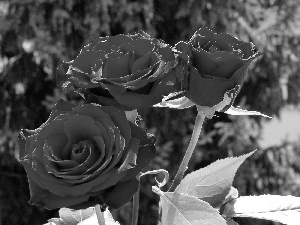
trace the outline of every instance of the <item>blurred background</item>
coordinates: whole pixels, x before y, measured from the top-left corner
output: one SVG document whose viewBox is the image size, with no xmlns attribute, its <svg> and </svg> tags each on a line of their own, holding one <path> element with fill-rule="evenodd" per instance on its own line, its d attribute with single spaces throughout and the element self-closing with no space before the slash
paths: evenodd
<svg viewBox="0 0 300 225">
<path fill-rule="evenodd" d="M 241 195 L 275 194 L 300 196 L 300 38 L 300 0 L 201 0 L 172 1 L 154 0 L 10 0 L 0 2 L 0 196 L 0 225 L 39 225 L 47 222 L 49 218 L 57 216 L 57 210 L 48 211 L 28 204 L 29 194 L 27 177 L 23 168 L 18 161 L 18 148 L 17 137 L 21 128 L 35 129 L 45 121 L 57 100 L 62 99 L 75 102 L 81 101 L 79 96 L 71 92 L 63 92 L 55 86 L 55 71 L 62 61 L 69 61 L 75 58 L 82 47 L 98 36 L 103 36 L 132 33 L 142 30 L 173 45 L 181 40 L 188 41 L 194 32 L 202 26 L 207 26 L 215 32 L 227 32 L 245 41 L 252 41 L 263 55 L 252 64 L 241 92 L 235 102 L 235 106 L 240 106 L 245 109 L 258 111 L 273 117 L 274 121 L 256 116 L 234 116 L 218 113 L 210 120 L 205 121 L 204 128 L 189 166 L 189 172 L 206 166 L 217 159 L 239 155 L 258 149 L 256 153 L 244 162 L 236 176 L 234 184 Z M 155 108 L 150 109 L 145 120 L 140 124 L 157 136 L 157 156 L 147 169 L 167 169 L 173 179 L 189 142 L 197 110 L 193 108 L 178 110 Z M 150 175 L 142 178 L 139 225 L 156 225 L 158 218 L 158 196 L 151 191 L 151 186 L 155 184 L 154 176 Z M 123 225 L 130 224 L 131 202 L 122 208 L 113 212 L 114 217 Z M 241 225 L 270 225 L 275 223 L 254 219 L 235 219 Z"/>
</svg>

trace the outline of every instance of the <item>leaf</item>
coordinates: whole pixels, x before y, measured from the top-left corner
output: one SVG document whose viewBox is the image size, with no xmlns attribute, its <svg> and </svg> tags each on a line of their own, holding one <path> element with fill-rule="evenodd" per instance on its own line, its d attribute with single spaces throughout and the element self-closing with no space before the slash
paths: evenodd
<svg viewBox="0 0 300 225">
<path fill-rule="evenodd" d="M 72 210 L 67 208 L 63 208 L 59 210 L 59 212 L 60 218 L 53 218 L 49 220 L 47 224 L 43 224 L 46 225 L 99 225 L 98 222 L 94 207 L 91 207 L 84 210 Z M 119 223 L 114 220 L 109 210 L 104 211 L 105 224 L 108 225 L 120 225 Z"/>
<path fill-rule="evenodd" d="M 120 225 L 120 223 L 116 222 L 112 216 L 109 210 L 107 210 L 104 212 L 105 224 L 106 225 Z M 92 214 L 94 215 L 85 220 L 79 223 L 78 225 L 103 225 L 98 223 L 97 215 L 96 214 Z"/>
<path fill-rule="evenodd" d="M 231 106 L 228 110 L 224 112 L 224 113 L 232 115 L 257 115 L 273 119 L 272 117 L 266 115 L 256 111 L 249 111 L 238 108 L 233 107 Z"/>
<path fill-rule="evenodd" d="M 85 220 L 81 221 L 83 222 L 78 223 L 78 225 L 99 225 L 98 222 L 97 216 L 98 215 L 94 214 L 93 215 Z"/>
<path fill-rule="evenodd" d="M 47 221 L 49 222 L 43 225 L 63 225 L 63 223 L 61 219 L 59 218 L 52 218 Z"/>
<path fill-rule="evenodd" d="M 215 162 L 206 167 L 199 170 L 193 172 L 185 176 L 175 191 L 177 193 L 181 193 L 190 195 L 206 201 L 214 207 L 219 207 L 225 199 L 231 188 L 234 177 L 236 172 L 239 167 L 244 161 L 245 159 L 254 153 L 254 151 L 247 154 L 238 157 L 228 158 L 222 159 Z"/>
<path fill-rule="evenodd" d="M 212 207 L 207 203 L 195 197 L 184 194 L 171 192 L 164 192 L 160 191 L 157 187 L 153 187 L 154 192 L 160 195 L 160 206 L 162 210 L 161 224 L 164 225 L 212 225 L 210 224 L 219 225 L 226 225 L 225 219 L 220 215 L 218 211 Z"/>
<path fill-rule="evenodd" d="M 250 217 L 254 218 L 270 220 L 283 223 L 283 224 L 294 225 L 298 225 L 300 220 L 300 197 L 289 196 L 271 195 L 261 195 L 259 196 L 245 196 L 235 199 L 233 206 L 231 208 L 231 213 L 227 214 L 231 217 Z"/>
<path fill-rule="evenodd" d="M 195 104 L 186 97 L 179 97 L 179 98 L 171 100 L 162 101 L 162 102 L 155 105 L 153 106 L 156 107 L 166 107 L 179 109 L 183 109 L 188 108 L 194 105 Z"/>
<path fill-rule="evenodd" d="M 84 210 L 72 210 L 68 208 L 61 208 L 59 211 L 60 218 L 61 218 L 64 223 L 64 224 L 69 225 L 77 224 L 82 221 L 88 218 L 94 214 L 95 212 L 95 211 L 94 207 L 91 207 Z"/>
</svg>

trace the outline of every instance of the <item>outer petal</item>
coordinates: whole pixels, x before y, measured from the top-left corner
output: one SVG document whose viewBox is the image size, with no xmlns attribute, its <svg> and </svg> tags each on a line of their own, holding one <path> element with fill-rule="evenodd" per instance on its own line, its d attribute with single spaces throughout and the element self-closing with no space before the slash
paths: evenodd
<svg viewBox="0 0 300 225">
<path fill-rule="evenodd" d="M 81 204 L 88 201 L 88 200 L 90 196 L 88 195 L 82 195 L 74 197 L 63 197 L 57 196 L 53 194 L 50 193 L 46 195 L 40 200 L 45 207 L 46 208 L 50 210 L 53 209 L 66 207 L 68 208 L 72 208 L 72 206 Z"/>
<path fill-rule="evenodd" d="M 127 75 L 130 74 L 129 67 L 129 62 L 131 54 L 128 53 L 123 56 L 115 58 L 108 58 L 105 64 L 103 72 L 103 77 L 106 78 L 119 78 Z"/>
<path fill-rule="evenodd" d="M 226 91 L 233 88 L 237 85 L 242 85 L 246 74 L 247 69 L 251 61 L 250 59 L 248 62 L 243 65 L 240 69 L 238 69 L 230 79 L 223 79 L 215 77 L 209 76 L 204 76 L 198 73 L 192 66 L 189 81 L 189 86 L 188 90 L 187 97 L 196 104 L 202 106 L 212 106 L 216 105 L 221 102 Z"/>
<path fill-rule="evenodd" d="M 35 142 L 37 137 L 37 135 L 34 131 L 30 130 L 24 130 L 26 129 L 22 130 L 21 131 L 19 137 L 19 156 L 20 160 L 23 160 L 27 155 L 32 153 L 34 149 Z"/>
<path fill-rule="evenodd" d="M 163 47 L 159 49 L 159 53 L 160 53 L 162 58 L 161 58 L 164 62 L 168 62 L 173 61 L 175 60 L 175 56 L 173 50 L 172 52 L 172 48 L 168 45 L 167 45 L 163 46 Z"/>
<path fill-rule="evenodd" d="M 115 93 L 111 93 L 112 95 L 118 103 L 124 105 L 127 109 L 128 110 L 148 108 L 162 101 L 163 97 L 168 95 L 174 91 L 176 79 L 172 70 L 169 73 L 165 75 L 166 76 L 154 82 L 153 86 L 149 94 L 141 94 L 129 91 L 125 91 L 127 92 L 121 94 Z"/>
<path fill-rule="evenodd" d="M 87 50 L 87 48 L 83 48 L 80 53 L 75 60 L 72 61 L 72 68 L 73 68 L 82 72 L 86 74 L 90 74 L 92 73 L 92 69 L 91 69 L 95 64 L 96 60 L 105 58 L 105 52 L 101 51 L 95 51 Z"/>
<path fill-rule="evenodd" d="M 80 115 L 89 116 L 95 119 L 100 118 L 108 118 L 110 117 L 109 114 L 104 111 L 103 112 L 103 107 L 99 106 L 101 105 L 91 104 L 84 104 L 86 105 L 79 106 L 73 109 L 71 113 Z"/>
<path fill-rule="evenodd" d="M 135 52 L 140 56 L 142 56 L 148 53 L 153 51 L 155 46 L 150 40 L 141 38 L 136 40 L 132 43 L 135 48 Z"/>
<path fill-rule="evenodd" d="M 219 58 L 222 64 L 217 67 L 219 68 L 215 70 L 210 73 L 209 75 L 216 77 L 225 78 L 229 78 L 243 65 L 246 60 L 242 60 L 237 54 L 234 54 L 226 52 L 217 52 L 212 54 L 217 58 Z"/>
<path fill-rule="evenodd" d="M 155 143 L 155 138 L 152 134 L 146 133 L 143 129 L 132 123 L 130 123 L 132 133 L 132 137 L 139 139 L 140 139 L 140 147 L 138 153 L 136 162 L 136 166 L 133 168 L 126 171 L 128 171 L 126 175 L 122 180 L 121 178 L 121 182 L 127 181 L 135 178 L 138 173 L 142 171 L 143 168 L 149 164 L 151 160 L 155 157 L 156 152 Z"/>
<path fill-rule="evenodd" d="M 56 75 L 56 82 L 57 86 L 62 87 L 64 88 L 69 86 L 71 82 L 68 79 L 69 75 L 67 73 L 70 66 L 70 63 L 64 62 L 57 68 Z"/>
<path fill-rule="evenodd" d="M 40 187 L 34 180 L 29 177 L 28 176 L 28 180 L 30 191 L 30 195 L 31 197 L 29 201 L 29 204 L 39 205 L 43 205 L 42 198 L 50 193 L 46 190 Z"/>
<path fill-rule="evenodd" d="M 116 209 L 119 208 L 130 200 L 134 194 L 138 189 L 139 182 L 137 179 L 134 179 L 123 182 L 120 182 L 116 184 L 112 191 L 109 192 L 104 194 L 103 197 L 105 203 L 109 206 Z"/>
<path fill-rule="evenodd" d="M 131 136 L 131 132 L 126 116 L 124 111 L 112 106 L 102 106 L 101 108 L 104 112 L 108 113 L 110 117 L 115 124 L 119 129 L 121 133 L 121 135 L 125 138 L 126 144 L 127 145 L 129 141 Z"/>
</svg>

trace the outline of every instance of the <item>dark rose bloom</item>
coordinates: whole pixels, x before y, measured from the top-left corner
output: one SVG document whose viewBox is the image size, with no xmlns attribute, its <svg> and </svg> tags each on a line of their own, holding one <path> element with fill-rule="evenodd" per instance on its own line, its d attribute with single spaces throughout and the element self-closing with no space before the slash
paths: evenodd
<svg viewBox="0 0 300 225">
<path fill-rule="evenodd" d="M 89 102 L 95 102 L 104 105 L 112 105 L 120 107 L 126 110 L 148 108 L 160 102 L 164 96 L 168 95 L 173 91 L 175 79 L 172 69 L 175 65 L 175 56 L 171 47 L 150 36 L 145 33 L 133 35 L 121 35 L 105 37 L 101 37 L 83 48 L 75 60 L 67 63 L 63 63 L 57 70 L 57 82 L 59 86 L 64 87 L 72 85 L 76 88 L 80 88 Z"/>
<path fill-rule="evenodd" d="M 136 125 L 127 121 L 124 111 L 111 106 L 101 106 L 94 104 L 88 104 L 81 106 L 75 106 L 61 100 L 57 104 L 49 118 L 42 126 L 35 130 L 22 130 L 20 137 L 20 160 L 27 172 L 31 197 L 29 203 L 44 206 L 49 209 L 66 207 L 76 209 L 86 208 L 98 204 L 105 204 L 114 208 L 118 208 L 130 200 L 133 195 L 137 190 L 139 183 L 135 176 L 151 161 L 155 154 L 155 138 Z"/>
<path fill-rule="evenodd" d="M 187 80 L 186 97 L 194 103 L 200 106 L 205 106 L 212 107 L 219 104 L 223 99 L 225 93 L 231 90 L 231 94 L 230 103 L 221 111 L 226 111 L 231 106 L 243 83 L 246 72 L 249 65 L 252 60 L 259 55 L 255 50 L 253 44 L 241 41 L 228 34 L 216 34 L 206 28 L 201 28 L 196 32 L 188 43 L 184 42 L 177 43 L 176 48 L 180 53 L 179 54 L 188 67 L 189 75 L 185 77 Z"/>
</svg>

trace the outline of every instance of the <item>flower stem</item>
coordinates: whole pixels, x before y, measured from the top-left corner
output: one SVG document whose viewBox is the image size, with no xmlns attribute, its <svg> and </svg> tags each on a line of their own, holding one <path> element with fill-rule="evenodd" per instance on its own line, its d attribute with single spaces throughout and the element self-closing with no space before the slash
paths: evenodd
<svg viewBox="0 0 300 225">
<path fill-rule="evenodd" d="M 140 190 L 140 186 L 139 184 L 137 192 L 134 194 L 133 199 L 133 205 L 132 218 L 131 225 L 137 225 L 138 223 L 139 206 L 139 202 Z"/>
<path fill-rule="evenodd" d="M 102 212 L 99 204 L 98 203 L 95 207 L 96 215 L 97 215 L 98 223 L 100 225 L 105 225 L 105 223 L 104 212 Z"/>
<path fill-rule="evenodd" d="M 200 110 L 197 106 L 197 108 L 198 112 L 195 123 L 191 139 L 187 150 L 175 177 L 171 186 L 168 191 L 169 192 L 174 192 L 176 188 L 180 183 L 183 178 L 183 176 L 188 167 L 188 164 L 191 157 L 198 141 L 198 139 L 200 135 L 205 116 Z"/>
</svg>

